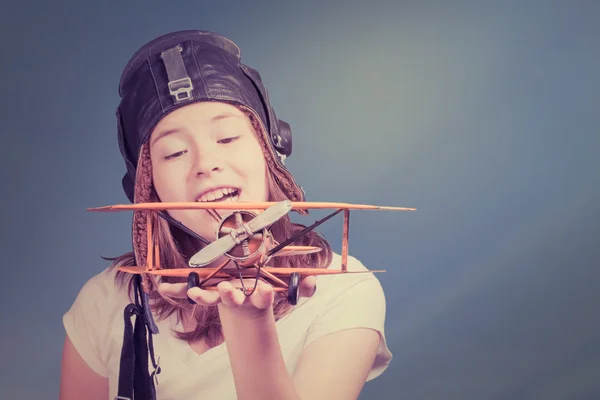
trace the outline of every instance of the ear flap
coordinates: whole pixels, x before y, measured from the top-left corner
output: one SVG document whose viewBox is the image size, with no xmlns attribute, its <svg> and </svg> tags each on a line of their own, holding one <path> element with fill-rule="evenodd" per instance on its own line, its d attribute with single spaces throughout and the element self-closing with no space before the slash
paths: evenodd
<svg viewBox="0 0 600 400">
<path fill-rule="evenodd" d="M 265 112 L 267 113 L 265 122 L 270 142 L 277 151 L 285 157 L 291 155 L 291 149 L 292 151 L 291 129 L 289 124 L 283 121 L 277 119 L 274 109 L 271 107 L 266 87 L 262 83 L 260 75 L 257 71 L 241 63 L 240 67 L 256 88 L 262 103 Z M 264 110 L 254 110 L 258 112 Z"/>
<path fill-rule="evenodd" d="M 130 174 L 128 173 L 127 173 L 123 176 L 122 181 L 122 186 L 127 197 L 131 203 L 134 203 L 134 192 L 133 188 L 135 183 L 133 181 Z"/>
<path fill-rule="evenodd" d="M 290 125 L 286 122 L 282 120 L 278 120 L 279 124 L 279 136 L 278 141 L 275 145 L 277 151 L 287 157 L 291 155 L 292 151 L 292 134 Z"/>
<path fill-rule="evenodd" d="M 118 141 L 119 149 L 124 160 L 126 165 L 126 172 L 122 179 L 122 185 L 126 195 L 130 202 L 133 203 L 134 201 L 134 188 L 135 182 L 134 177 L 136 173 L 136 169 L 135 168 L 130 161 L 130 157 L 127 153 L 127 145 L 125 142 L 125 138 L 121 116 L 118 109 L 116 113 L 117 125 Z"/>
</svg>

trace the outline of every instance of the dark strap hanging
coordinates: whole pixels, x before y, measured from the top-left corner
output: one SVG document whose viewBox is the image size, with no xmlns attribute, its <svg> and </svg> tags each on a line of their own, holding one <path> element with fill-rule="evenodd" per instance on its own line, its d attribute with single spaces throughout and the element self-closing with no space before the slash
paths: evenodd
<svg viewBox="0 0 600 400">
<path fill-rule="evenodd" d="M 135 302 L 128 305 L 124 312 L 124 334 L 121 355 L 118 388 L 118 394 L 114 400 L 156 400 L 156 394 L 154 380 L 160 372 L 160 366 L 155 362 L 152 335 L 144 311 L 144 297 L 142 292 L 140 275 L 135 275 Z M 148 355 L 149 353 L 155 370 L 150 374 L 148 370 Z M 135 326 L 132 327 L 131 316 L 135 316 Z"/>
</svg>

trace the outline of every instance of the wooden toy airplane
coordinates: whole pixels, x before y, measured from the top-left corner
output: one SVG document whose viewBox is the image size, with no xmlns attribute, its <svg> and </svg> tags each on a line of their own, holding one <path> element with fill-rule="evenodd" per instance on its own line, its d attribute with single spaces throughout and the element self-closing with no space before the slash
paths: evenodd
<svg viewBox="0 0 600 400">
<path fill-rule="evenodd" d="M 287 200 L 279 202 L 185 202 L 173 203 L 165 202 L 116 205 L 87 209 L 94 212 L 147 211 L 147 225 L 148 250 L 145 266 L 125 266 L 117 268 L 125 273 L 188 278 L 188 288 L 197 286 L 205 290 L 216 290 L 216 285 L 204 285 L 210 280 L 223 280 L 240 279 L 244 293 L 248 296 L 255 290 L 259 277 L 273 285 L 275 291 L 286 293 L 288 302 L 293 305 L 297 304 L 299 296 L 299 282 L 302 277 L 312 275 L 327 275 L 353 273 L 365 273 L 386 272 L 383 270 L 355 271 L 347 272 L 349 225 L 349 210 L 377 210 L 414 211 L 414 208 L 376 206 L 326 202 L 294 202 Z M 189 259 L 189 267 L 169 269 L 161 267 L 158 244 L 154 242 L 154 236 L 152 231 L 153 221 L 157 216 L 166 217 L 160 211 L 185 209 L 190 210 L 206 210 L 219 221 L 216 240 L 208 244 Z M 274 257 L 308 254 L 320 251 L 318 247 L 293 245 L 299 238 L 342 211 L 344 212 L 341 270 L 331 270 L 325 267 L 305 268 L 278 268 L 265 266 Z M 338 210 L 280 243 L 274 239 L 269 229 L 273 224 L 292 210 L 307 210 L 310 209 L 336 209 Z M 256 279 L 254 289 L 247 289 L 241 279 Z M 221 218 L 215 210 L 228 210 L 233 212 L 229 215 Z M 205 267 L 224 256 L 225 260 L 216 267 Z M 187 229 L 187 232 L 201 239 L 198 235 Z M 258 214 L 249 210 L 265 210 Z M 235 267 L 227 267 L 232 260 Z"/>
</svg>

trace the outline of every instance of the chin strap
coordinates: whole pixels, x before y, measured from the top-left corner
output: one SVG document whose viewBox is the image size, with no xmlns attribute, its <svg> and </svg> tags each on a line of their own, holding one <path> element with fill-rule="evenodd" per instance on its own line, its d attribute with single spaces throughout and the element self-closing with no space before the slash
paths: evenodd
<svg viewBox="0 0 600 400">
<path fill-rule="evenodd" d="M 152 335 L 152 321 L 148 321 L 145 312 L 147 305 L 147 296 L 144 296 L 141 284 L 141 275 L 134 275 L 135 293 L 135 302 L 128 305 L 124 312 L 124 333 L 120 364 L 118 387 L 118 394 L 113 400 L 156 400 L 155 379 L 157 384 L 157 376 L 161 370 L 159 363 L 155 363 Z M 150 356 L 154 370 L 150 375 L 148 367 L 148 353 Z M 135 326 L 133 327 L 131 321 L 131 316 L 135 316 Z"/>
</svg>

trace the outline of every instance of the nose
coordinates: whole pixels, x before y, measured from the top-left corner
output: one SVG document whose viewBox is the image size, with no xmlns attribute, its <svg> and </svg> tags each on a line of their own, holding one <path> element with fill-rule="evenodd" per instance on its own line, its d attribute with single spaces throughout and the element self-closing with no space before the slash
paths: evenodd
<svg viewBox="0 0 600 400">
<path fill-rule="evenodd" d="M 205 175 L 209 175 L 212 173 L 220 171 L 223 169 L 223 162 L 222 157 L 220 157 L 218 149 L 214 148 L 209 148 L 204 145 L 202 151 L 198 150 L 196 153 L 195 161 L 194 170 L 196 176 Z"/>
</svg>

